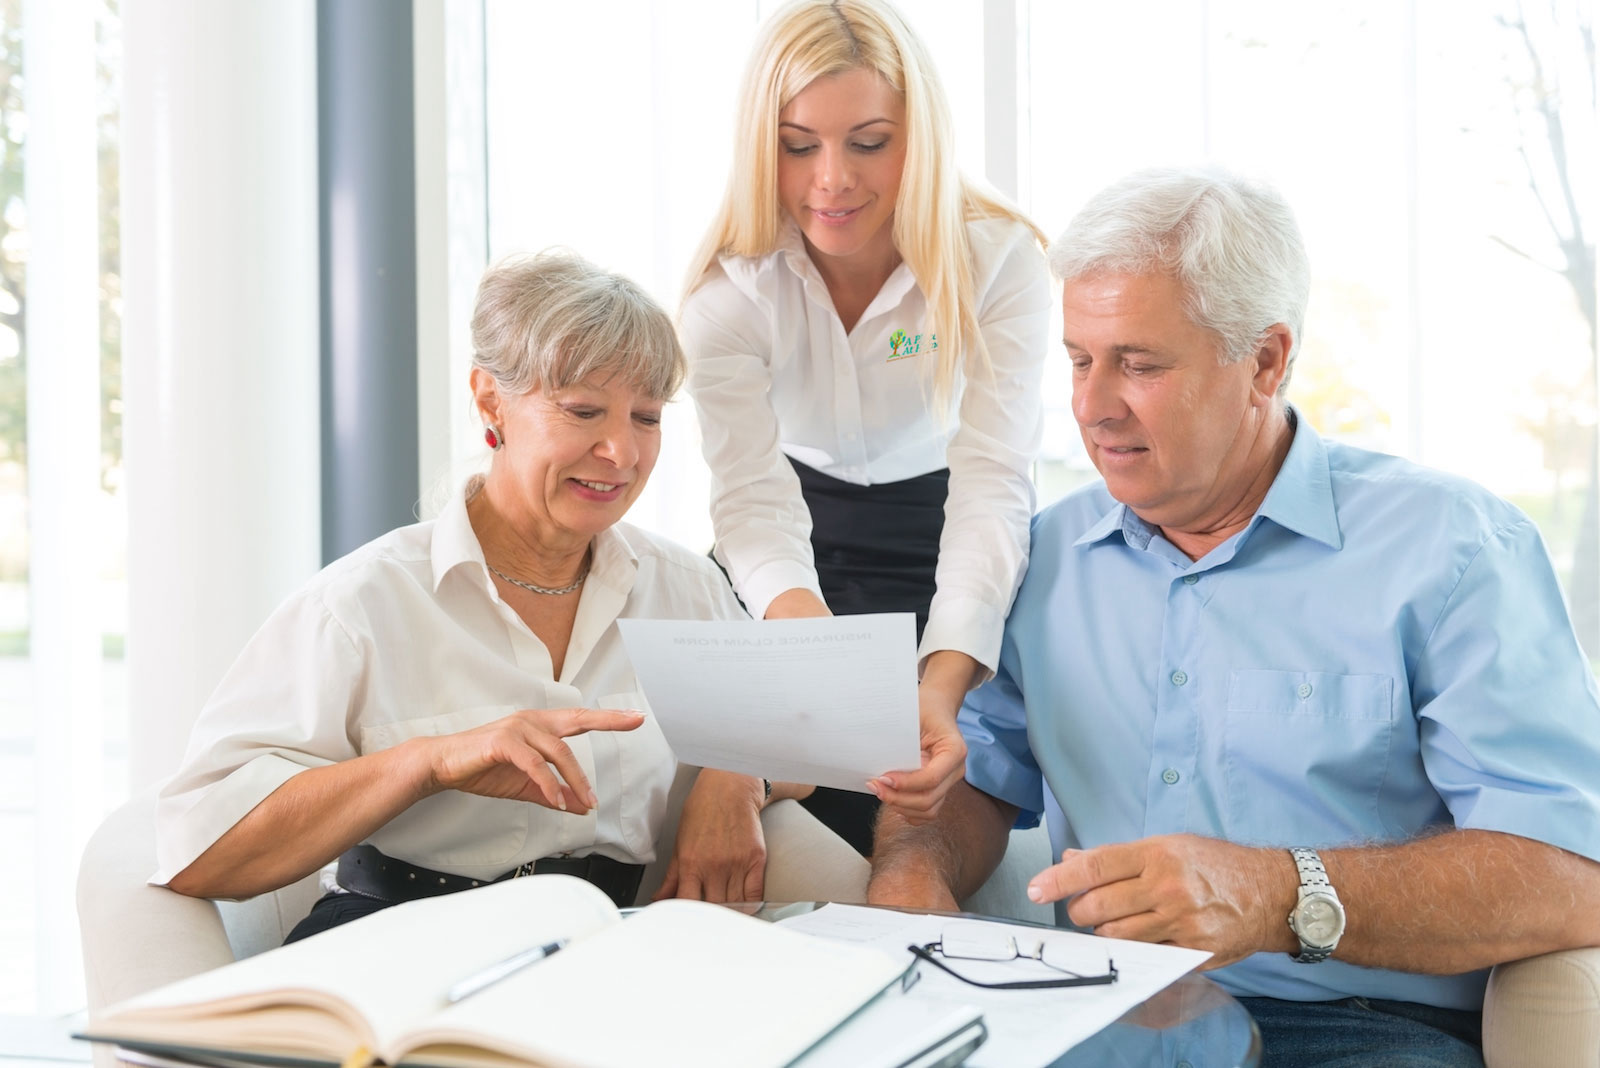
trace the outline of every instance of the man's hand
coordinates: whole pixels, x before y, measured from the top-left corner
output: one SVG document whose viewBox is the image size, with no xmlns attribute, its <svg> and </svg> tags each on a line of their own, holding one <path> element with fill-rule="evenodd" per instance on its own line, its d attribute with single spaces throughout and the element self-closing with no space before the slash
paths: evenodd
<svg viewBox="0 0 1600 1068">
<path fill-rule="evenodd" d="M 1065 853 L 1060 863 L 1044 870 L 1029 883 L 1029 898 L 1040 903 L 1076 896 L 1067 909 L 1073 923 L 1094 927 L 1099 935 L 1149 942 L 1168 942 L 1213 953 L 1205 968 L 1223 967 L 1258 951 L 1293 952 L 1299 947 L 1285 921 L 1295 902 L 1298 876 L 1286 850 L 1247 847 L 1191 834 L 1177 834 Z"/>
<path fill-rule="evenodd" d="M 424 796 L 450 789 L 491 797 L 526 801 L 559 810 L 583 814 L 599 802 L 565 738 L 593 730 L 633 730 L 643 722 L 643 712 L 569 708 L 522 710 L 476 729 L 416 741 L 424 747 L 427 775 Z"/>
<path fill-rule="evenodd" d="M 756 901 L 763 895 L 766 852 L 760 816 L 764 792 L 760 778 L 707 769 L 700 772 L 683 808 L 673 856 L 662 884 L 652 900 L 677 897 L 717 902 Z"/>
<path fill-rule="evenodd" d="M 921 767 L 914 771 L 892 771 L 868 783 L 878 799 L 904 816 L 911 825 L 921 825 L 935 818 L 950 789 L 964 778 L 967 747 L 957 727 L 956 718 L 967 691 L 982 672 L 981 665 L 968 655 L 951 650 L 942 650 L 929 655 L 919 687 L 919 708 Z"/>
</svg>

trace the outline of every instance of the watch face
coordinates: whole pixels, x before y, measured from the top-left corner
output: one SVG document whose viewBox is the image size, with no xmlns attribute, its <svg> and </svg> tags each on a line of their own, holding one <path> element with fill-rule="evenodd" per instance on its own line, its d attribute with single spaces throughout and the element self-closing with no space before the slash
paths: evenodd
<svg viewBox="0 0 1600 1068">
<path fill-rule="evenodd" d="M 1296 931 L 1305 943 L 1312 946 L 1329 946 L 1334 944 L 1342 933 L 1344 922 L 1343 911 L 1335 900 L 1320 894 L 1312 894 L 1302 900 L 1296 910 Z"/>
</svg>

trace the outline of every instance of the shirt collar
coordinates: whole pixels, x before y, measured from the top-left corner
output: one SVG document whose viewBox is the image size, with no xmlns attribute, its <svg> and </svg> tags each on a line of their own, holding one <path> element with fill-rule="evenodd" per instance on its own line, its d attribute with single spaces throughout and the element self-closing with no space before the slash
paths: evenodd
<svg viewBox="0 0 1600 1068">
<path fill-rule="evenodd" d="M 482 551 L 467 514 L 466 503 L 476 477 L 451 495 L 434 521 L 431 542 L 431 558 L 434 592 L 438 591 L 446 575 L 457 567 L 468 564 L 477 564 L 476 569 L 487 584 L 487 575 Z"/>
<path fill-rule="evenodd" d="M 1343 546 L 1333 497 L 1326 444 L 1291 405 L 1287 411 L 1294 435 L 1287 455 L 1248 529 L 1253 528 L 1259 519 L 1270 519 L 1284 528 L 1327 545 L 1336 551 Z M 1099 542 L 1120 531 L 1129 547 L 1144 550 L 1157 530 L 1123 504 L 1115 501 L 1112 507 L 1073 544 L 1083 546 Z"/>
<path fill-rule="evenodd" d="M 1294 434 L 1290 449 L 1257 513 L 1260 518 L 1269 519 L 1286 529 L 1320 542 L 1335 550 L 1343 548 L 1334 499 L 1326 444 L 1291 405 L 1288 414 Z"/>
<path fill-rule="evenodd" d="M 1111 508 L 1092 526 L 1073 543 L 1077 546 L 1084 546 L 1104 540 L 1116 532 L 1122 532 L 1125 539 L 1131 546 L 1142 549 L 1148 542 L 1150 534 L 1147 526 L 1124 504 L 1113 500 Z"/>
<path fill-rule="evenodd" d="M 787 268 L 803 282 L 815 287 L 814 292 L 831 304 L 825 282 L 806 250 L 803 236 L 798 224 L 791 219 L 784 220 L 779 236 L 777 250 Z M 916 284 L 916 278 L 903 258 L 880 289 L 861 317 L 867 319 L 898 304 Z"/>
<path fill-rule="evenodd" d="M 481 546 L 471 525 L 466 506 L 469 496 L 476 491 L 476 477 L 453 494 L 435 520 L 431 544 L 431 559 L 434 592 L 438 591 L 446 575 L 457 567 L 471 565 L 476 578 L 487 591 L 493 589 Z M 625 597 L 631 590 L 638 570 L 638 557 L 624 536 L 614 526 L 599 533 L 594 539 L 588 582 L 600 584 Z"/>
</svg>

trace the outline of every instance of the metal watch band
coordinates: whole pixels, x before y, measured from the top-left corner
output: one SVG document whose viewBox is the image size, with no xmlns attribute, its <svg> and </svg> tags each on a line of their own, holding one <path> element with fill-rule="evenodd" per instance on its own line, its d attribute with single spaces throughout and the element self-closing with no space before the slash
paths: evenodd
<svg viewBox="0 0 1600 1068">
<path fill-rule="evenodd" d="M 1315 850 L 1304 847 L 1293 847 L 1288 850 L 1295 863 L 1299 877 L 1297 908 L 1290 913 L 1289 925 L 1300 941 L 1300 952 L 1291 957 L 1295 961 L 1308 964 L 1319 963 L 1329 958 L 1335 949 L 1342 934 L 1343 912 L 1337 893 L 1332 886 L 1319 855 Z M 1296 928 L 1293 921 L 1300 902 L 1312 894 L 1330 898 L 1340 913 L 1340 930 L 1335 934 L 1333 944 L 1326 946 L 1313 946 L 1307 943 Z"/>
<path fill-rule="evenodd" d="M 1320 890 L 1332 893 L 1332 887 L 1328 880 L 1326 870 L 1317 851 L 1304 847 L 1292 847 L 1289 851 L 1295 861 L 1300 879 L 1300 897 L 1311 891 Z"/>
</svg>

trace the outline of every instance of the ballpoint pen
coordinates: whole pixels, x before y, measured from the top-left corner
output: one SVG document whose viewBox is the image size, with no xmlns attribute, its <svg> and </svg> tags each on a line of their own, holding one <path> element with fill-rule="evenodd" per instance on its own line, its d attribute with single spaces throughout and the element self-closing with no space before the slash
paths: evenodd
<svg viewBox="0 0 1600 1068">
<path fill-rule="evenodd" d="M 456 1003 L 511 975 L 525 967 L 554 954 L 566 946 L 567 940 L 561 939 L 526 949 L 491 965 L 459 981 L 450 987 L 446 994 L 447 1003 Z"/>
</svg>

